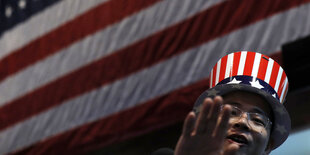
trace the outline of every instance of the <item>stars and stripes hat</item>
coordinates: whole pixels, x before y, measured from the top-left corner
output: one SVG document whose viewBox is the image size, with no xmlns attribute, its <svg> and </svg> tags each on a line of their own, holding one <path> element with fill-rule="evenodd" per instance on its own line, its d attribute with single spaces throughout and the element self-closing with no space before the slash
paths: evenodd
<svg viewBox="0 0 310 155">
<path fill-rule="evenodd" d="M 217 95 L 223 95 L 233 91 L 237 91 L 239 90 L 253 92 L 261 96 L 266 99 L 273 111 L 273 128 L 270 136 L 273 142 L 273 149 L 274 149 L 281 145 L 287 138 L 289 134 L 291 123 L 289 115 L 283 104 L 288 90 L 288 79 L 284 71 L 280 65 L 268 56 L 259 53 L 247 51 L 241 51 L 239 52 L 231 53 L 221 58 L 215 65 L 211 71 L 210 78 L 210 88 L 201 94 L 194 105 L 194 111 L 199 113 L 199 108 L 206 97 L 214 97 Z"/>
</svg>

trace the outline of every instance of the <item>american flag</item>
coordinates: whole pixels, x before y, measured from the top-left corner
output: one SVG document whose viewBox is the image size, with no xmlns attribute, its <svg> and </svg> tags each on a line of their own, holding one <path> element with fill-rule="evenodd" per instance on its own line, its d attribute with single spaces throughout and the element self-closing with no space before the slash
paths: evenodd
<svg viewBox="0 0 310 155">
<path fill-rule="evenodd" d="M 199 94 L 208 88 L 210 71 L 218 59 L 230 52 L 243 50 L 254 51 L 274 57 L 280 53 L 282 44 L 310 35 L 310 0 L 171 0 L 0 0 L 0 154 L 77 154 L 84 153 L 138 136 L 183 120 L 192 107 Z"/>
</svg>

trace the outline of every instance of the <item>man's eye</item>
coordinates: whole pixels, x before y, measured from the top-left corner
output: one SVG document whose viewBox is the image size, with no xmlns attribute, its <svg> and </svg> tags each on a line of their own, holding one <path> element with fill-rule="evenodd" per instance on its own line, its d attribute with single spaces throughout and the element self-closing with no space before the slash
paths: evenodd
<svg viewBox="0 0 310 155">
<path fill-rule="evenodd" d="M 238 115 L 238 111 L 234 110 L 232 110 L 231 113 L 232 116 L 237 116 Z"/>
<path fill-rule="evenodd" d="M 266 126 L 265 125 L 264 121 L 258 118 L 253 118 L 252 121 L 253 121 L 257 124 L 262 126 Z"/>
</svg>

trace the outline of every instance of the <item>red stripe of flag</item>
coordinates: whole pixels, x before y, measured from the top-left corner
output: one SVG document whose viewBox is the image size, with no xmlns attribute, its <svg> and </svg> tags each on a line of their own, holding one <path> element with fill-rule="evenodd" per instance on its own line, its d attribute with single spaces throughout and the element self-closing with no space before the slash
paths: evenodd
<svg viewBox="0 0 310 155">
<path fill-rule="evenodd" d="M 258 79 L 264 80 L 265 78 L 266 73 L 267 69 L 267 66 L 269 61 L 269 57 L 263 56 L 262 54 L 262 56 L 259 67 L 257 78 L 260 78 Z"/>
<path fill-rule="evenodd" d="M 215 86 L 216 78 L 217 67 L 217 63 L 216 63 L 213 69 L 213 73 L 212 77 L 213 75 L 212 80 L 213 80 L 212 83 L 211 87 L 214 87 Z"/>
<path fill-rule="evenodd" d="M 240 63 L 241 52 L 240 51 L 235 53 L 234 54 L 234 59 L 233 64 L 234 62 L 232 72 L 232 76 L 236 76 L 238 72 L 239 63 Z"/>
<path fill-rule="evenodd" d="M 279 65 L 275 63 L 274 62 L 273 68 L 271 73 L 270 82 L 269 80 L 269 85 L 274 88 L 275 86 L 275 82 L 276 84 L 277 77 L 279 70 Z"/>
<path fill-rule="evenodd" d="M 253 52 L 249 52 L 248 51 L 246 60 L 243 74 L 246 75 L 251 76 L 252 70 L 253 70 L 253 66 L 255 55 L 255 53 Z"/>
<path fill-rule="evenodd" d="M 123 19 L 128 16 L 145 8 L 161 0 L 110 0 L 85 13 L 52 31 L 37 39 L 31 42 L 24 47 L 18 49 L 2 59 L 0 62 L 0 81 L 26 67 L 57 52 L 75 42 L 106 27 Z"/>
<path fill-rule="evenodd" d="M 223 80 L 225 76 L 225 73 L 227 64 L 227 60 L 228 56 L 227 55 L 225 56 L 221 59 L 220 73 L 219 76 L 219 81 L 218 79 L 219 82 Z"/>
<path fill-rule="evenodd" d="M 28 94 L 5 105 L 0 108 L 0 130 L 2 130 L 52 107 L 62 103 L 67 100 L 122 78 L 140 70 L 160 62 L 182 52 L 188 49 L 206 42 L 245 26 L 263 19 L 274 14 L 304 3 L 310 0 L 296 1 L 285 0 L 280 2 L 280 0 L 273 1 L 263 0 L 260 1 L 252 0 L 245 1 L 241 0 L 230 0 L 219 4 L 192 17 L 174 26 L 168 28 L 143 40 L 116 52 L 110 55 L 77 70 Z M 216 33 L 212 30 L 219 25 L 213 18 L 215 14 L 220 18 L 226 18 L 226 22 L 234 21 L 234 24 Z M 203 27 L 200 29 L 192 29 L 191 26 L 198 22 Z M 239 6 L 246 6 L 251 9 L 235 12 Z M 246 14 L 250 14 L 249 11 L 254 12 L 250 17 L 240 16 Z M 266 12 L 263 11 L 266 5 L 270 6 Z M 25 111 L 22 107 L 32 107 Z M 167 46 L 159 46 L 157 45 L 167 44 Z M 147 2 L 141 1 L 142 5 Z M 135 61 L 138 57 L 140 61 Z"/>
</svg>

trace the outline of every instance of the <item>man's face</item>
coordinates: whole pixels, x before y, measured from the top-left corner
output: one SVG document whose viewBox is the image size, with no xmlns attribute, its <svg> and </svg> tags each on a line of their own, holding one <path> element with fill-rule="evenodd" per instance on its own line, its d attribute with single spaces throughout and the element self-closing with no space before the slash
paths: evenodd
<svg viewBox="0 0 310 155">
<path fill-rule="evenodd" d="M 224 143 L 224 150 L 233 149 L 231 148 L 237 149 L 236 154 L 250 154 L 252 155 L 257 154 L 261 155 L 265 152 L 267 147 L 270 134 L 271 124 L 266 124 L 266 118 L 271 120 L 271 111 L 267 104 L 265 100 L 258 95 L 247 92 L 240 91 L 236 92 L 230 93 L 224 96 L 224 104 L 228 104 L 234 107 L 229 122 L 229 126 L 227 132 L 227 136 Z M 261 119 L 265 118 L 265 120 Z"/>
</svg>

